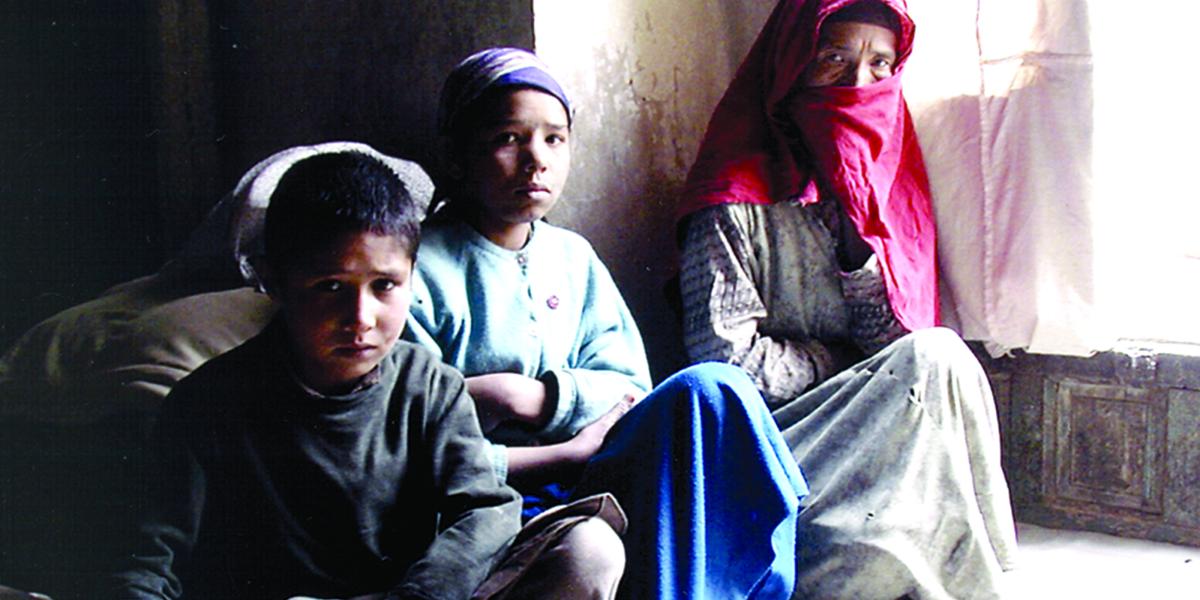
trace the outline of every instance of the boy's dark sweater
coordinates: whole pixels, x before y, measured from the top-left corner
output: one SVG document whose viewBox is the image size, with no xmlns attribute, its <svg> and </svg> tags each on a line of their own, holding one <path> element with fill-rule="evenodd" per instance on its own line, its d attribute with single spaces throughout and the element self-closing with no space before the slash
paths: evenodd
<svg viewBox="0 0 1200 600">
<path fill-rule="evenodd" d="M 141 542 L 130 568 L 119 574 L 123 598 L 171 598 L 184 593 L 189 598 L 285 598 L 295 595 L 337 598 L 394 589 L 396 596 L 438 599 L 466 598 L 481 582 L 519 529 L 520 497 L 510 488 L 497 483 L 487 456 L 475 413 L 461 376 L 418 347 L 402 342 L 379 365 L 377 382 L 345 396 L 323 397 L 300 385 L 289 368 L 281 325 L 277 321 L 259 336 L 203 366 L 179 383 L 166 400 L 157 436 L 162 468 L 155 481 L 154 510 L 141 526 Z"/>
</svg>

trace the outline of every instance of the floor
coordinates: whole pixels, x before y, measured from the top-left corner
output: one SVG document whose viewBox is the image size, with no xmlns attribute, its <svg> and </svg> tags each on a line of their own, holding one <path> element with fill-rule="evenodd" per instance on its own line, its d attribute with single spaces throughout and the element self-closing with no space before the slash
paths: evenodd
<svg viewBox="0 0 1200 600">
<path fill-rule="evenodd" d="M 1019 547 L 1019 564 L 1017 569 L 1009 573 L 1007 597 L 1014 600 L 1123 599 L 1133 600 L 1200 599 L 1200 548 L 1121 538 L 1097 533 L 1051 529 L 1022 523 L 1018 525 Z"/>
</svg>

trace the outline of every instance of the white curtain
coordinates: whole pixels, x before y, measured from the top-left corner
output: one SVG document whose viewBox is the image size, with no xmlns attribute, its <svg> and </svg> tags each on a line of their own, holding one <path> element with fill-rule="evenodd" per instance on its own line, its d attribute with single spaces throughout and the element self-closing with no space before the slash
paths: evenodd
<svg viewBox="0 0 1200 600">
<path fill-rule="evenodd" d="M 1197 48 L 1200 43 L 1200 3 L 1177 0 L 1143 0 L 1137 3 L 1092 0 L 1092 40 L 1096 62 L 1095 93 L 1096 140 L 1095 144 L 1096 208 L 1100 242 L 1101 289 L 1106 319 L 1115 324 L 1119 335 L 1140 344 L 1146 340 L 1200 344 L 1200 317 L 1196 313 L 1200 292 L 1200 187 L 1195 183 L 1200 173 L 1200 112 L 1197 108 Z"/>
<path fill-rule="evenodd" d="M 1192 84 L 1199 7 L 1173 0 L 1146 0 L 1136 5 L 1108 0 L 909 0 L 918 29 L 914 54 L 905 75 L 905 89 L 914 113 L 933 189 L 938 223 L 945 321 L 969 339 L 983 340 L 994 355 L 1018 348 L 1040 353 L 1082 355 L 1112 348 L 1121 338 L 1200 342 L 1200 320 L 1189 315 L 1200 281 L 1199 202 L 1190 174 L 1200 172 L 1195 101 L 1185 92 Z"/>
<path fill-rule="evenodd" d="M 933 188 L 938 225 L 944 320 L 969 339 L 983 340 L 995 355 L 1018 347 L 1046 353 L 1087 354 L 1112 340 L 1096 316 L 1096 229 L 1092 210 L 1093 78 L 1087 2 L 1079 0 L 981 0 L 976 4 L 955 0 L 912 0 L 909 5 L 918 27 L 913 57 L 906 73 L 905 89 L 914 113 Z"/>
</svg>

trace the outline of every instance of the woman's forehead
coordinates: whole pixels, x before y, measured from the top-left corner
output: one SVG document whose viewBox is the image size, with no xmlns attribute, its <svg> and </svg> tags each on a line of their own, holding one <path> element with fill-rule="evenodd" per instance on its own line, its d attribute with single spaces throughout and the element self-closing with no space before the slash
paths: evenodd
<svg viewBox="0 0 1200 600">
<path fill-rule="evenodd" d="M 900 30 L 900 18 L 891 7 L 875 0 L 868 0 L 852 4 L 828 15 L 825 19 L 823 25 L 841 22 L 852 22 L 873 25 L 889 29 L 899 36 Z"/>
<path fill-rule="evenodd" d="M 852 45 L 857 45 L 863 41 L 869 41 L 872 49 L 889 51 L 895 55 L 897 38 L 894 31 L 889 28 L 867 23 L 848 21 L 840 21 L 831 23 L 825 23 L 822 27 L 818 43 L 820 47 Z"/>
</svg>

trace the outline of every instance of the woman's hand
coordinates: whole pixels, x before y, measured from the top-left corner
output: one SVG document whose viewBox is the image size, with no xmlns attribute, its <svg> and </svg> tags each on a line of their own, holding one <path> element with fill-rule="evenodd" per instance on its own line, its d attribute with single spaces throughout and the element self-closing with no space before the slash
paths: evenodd
<svg viewBox="0 0 1200 600">
<path fill-rule="evenodd" d="M 512 421 L 539 427 L 547 423 L 552 415 L 554 407 L 546 399 L 546 386 L 539 380 L 516 373 L 491 373 L 466 378 L 468 391 L 474 400 L 481 427 L 485 434 L 491 431 L 501 424 Z"/>
</svg>

